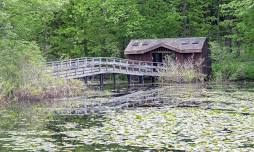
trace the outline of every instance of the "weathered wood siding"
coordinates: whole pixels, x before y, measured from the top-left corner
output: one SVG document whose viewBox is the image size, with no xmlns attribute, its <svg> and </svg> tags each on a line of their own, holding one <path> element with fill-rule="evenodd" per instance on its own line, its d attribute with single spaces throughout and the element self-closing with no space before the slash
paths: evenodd
<svg viewBox="0 0 254 152">
<path fill-rule="evenodd" d="M 202 50 L 202 58 L 204 62 L 203 63 L 203 67 L 202 69 L 203 73 L 208 74 L 206 75 L 210 78 L 212 70 L 211 63 L 212 65 L 211 56 L 211 52 L 209 48 L 209 43 L 207 39 L 206 40 L 204 44 L 204 46 Z"/>
<path fill-rule="evenodd" d="M 159 48 L 154 50 L 153 50 L 144 54 L 135 54 L 127 55 L 128 60 L 129 59 L 142 61 L 146 61 L 153 62 L 153 55 L 151 54 L 156 53 L 172 54 L 171 53 L 175 54 L 175 58 L 178 63 L 183 63 L 189 59 L 193 58 L 195 60 L 199 60 L 197 59 L 201 58 L 201 53 L 183 53 L 185 54 L 181 53 L 175 52 L 171 50 L 164 48 Z"/>
</svg>

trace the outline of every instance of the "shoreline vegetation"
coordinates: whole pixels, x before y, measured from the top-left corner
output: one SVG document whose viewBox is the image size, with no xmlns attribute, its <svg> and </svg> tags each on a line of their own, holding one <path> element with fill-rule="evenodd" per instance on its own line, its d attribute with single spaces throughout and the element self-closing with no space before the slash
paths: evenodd
<svg viewBox="0 0 254 152">
<path fill-rule="evenodd" d="M 17 102 L 39 102 L 47 100 L 52 100 L 60 98 L 64 98 L 81 96 L 85 96 L 89 94 L 95 94 L 99 91 L 92 90 L 87 87 L 83 81 L 75 79 L 71 80 L 66 80 L 62 78 L 53 77 L 49 70 L 44 70 L 47 68 L 45 64 L 44 59 L 37 48 L 34 52 L 39 54 L 37 60 L 30 56 L 24 56 L 20 57 L 19 61 L 11 66 L 11 67 L 19 70 L 15 74 L 16 79 L 10 80 L 10 75 L 4 75 L 0 76 L 1 80 L 0 88 L 0 102 L 2 105 L 6 103 L 7 104 L 12 101 Z M 175 63 L 177 62 L 172 61 L 170 57 L 167 57 L 165 62 L 166 68 L 164 71 L 160 71 L 160 76 L 156 83 L 161 87 L 169 85 L 178 84 L 195 84 L 202 83 L 200 84 L 211 83 L 218 83 L 220 84 L 232 82 L 237 82 L 236 80 L 244 75 L 243 71 L 236 71 L 240 73 L 233 72 L 235 79 L 229 79 L 233 77 L 233 76 L 225 72 L 230 72 L 227 70 L 214 73 L 213 74 L 212 80 L 208 81 L 204 81 L 206 77 L 201 71 L 200 68 L 202 65 L 202 61 L 197 63 L 191 60 L 183 64 Z M 1 69 L 8 74 L 9 68 L 4 69 Z M 243 68 L 240 64 L 238 68 Z M 13 76 L 13 72 L 9 74 Z M 217 66 L 216 64 L 213 66 Z M 213 75 L 217 74 L 216 76 Z"/>
<path fill-rule="evenodd" d="M 17 59 L 18 62 L 10 66 L 7 65 L 11 63 L 3 65 L 4 68 L 0 68 L 0 71 L 7 74 L 0 76 L 0 80 L 2 80 L 0 84 L 0 101 L 11 102 L 11 101 L 18 102 L 36 102 L 48 99 L 49 100 L 57 98 L 68 97 L 81 96 L 85 94 L 85 92 L 89 90 L 84 84 L 81 80 L 66 80 L 62 78 L 56 78 L 51 75 L 50 71 L 44 69 L 47 68 L 45 64 L 44 59 L 40 54 L 37 60 L 33 60 L 33 57 L 29 58 L 29 56 L 23 56 Z M 16 68 L 18 70 L 14 73 L 7 72 L 15 69 L 10 68 Z M 9 78 L 14 77 L 14 80 Z M 8 53 L 2 55 L 8 55 Z"/>
<path fill-rule="evenodd" d="M 0 86 L 0 104 L 8 103 L 12 101 L 17 102 L 39 102 L 47 100 L 53 100 L 61 98 L 65 98 L 81 96 L 85 96 L 89 94 L 95 94 L 99 91 L 92 90 L 87 87 L 83 81 L 75 79 L 69 80 L 64 79 L 51 76 L 50 71 L 46 70 L 45 71 L 46 67 L 43 56 L 39 55 L 39 60 L 33 60 L 26 57 L 27 59 L 25 63 L 23 58 L 20 59 L 21 62 L 14 66 L 20 66 L 19 72 L 16 72 L 16 77 L 20 79 L 14 79 L 11 83 L 9 80 L 10 76 L 6 75 L 5 79 L 2 75 L 1 79 L 3 80 Z M 200 84 L 211 83 L 225 84 L 228 83 L 237 82 L 236 79 L 232 79 L 228 78 L 233 75 L 231 75 L 222 70 L 218 78 L 218 73 L 213 73 L 212 80 L 208 81 L 204 81 L 206 77 L 201 71 L 199 67 L 202 67 L 202 61 L 194 64 L 193 65 L 194 61 L 190 60 L 184 64 L 180 64 L 173 61 L 168 57 L 165 62 L 166 68 L 164 71 L 160 71 L 160 75 L 156 83 L 161 87 L 169 85 L 180 84 L 195 84 L 202 83 Z M 237 71 L 241 74 L 234 73 L 235 78 L 240 77 L 244 75 L 243 71 Z M 4 89 L 7 90 L 9 91 L 4 91 Z M 217 74 L 215 77 L 214 74 Z"/>
</svg>

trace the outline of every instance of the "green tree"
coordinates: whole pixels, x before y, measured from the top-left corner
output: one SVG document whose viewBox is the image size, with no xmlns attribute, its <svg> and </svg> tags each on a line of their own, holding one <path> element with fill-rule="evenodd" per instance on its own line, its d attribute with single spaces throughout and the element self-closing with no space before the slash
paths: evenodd
<svg viewBox="0 0 254 152">
<path fill-rule="evenodd" d="M 100 0 L 86 1 L 76 0 L 74 1 L 70 1 L 70 3 L 66 4 L 63 10 L 55 15 L 55 19 L 49 24 L 51 29 L 50 40 L 51 50 L 50 54 L 54 57 L 61 58 L 67 58 L 83 56 L 119 56 L 121 53 L 123 48 L 126 44 L 129 39 L 139 35 L 136 33 L 140 33 L 142 17 L 140 15 L 133 2 L 134 1 L 118 1 L 114 0 L 104 1 Z"/>
<path fill-rule="evenodd" d="M 35 9 L 39 9 L 39 1 L 29 1 L 32 3 L 25 3 L 25 1 L 4 0 L 0 2 L 0 38 L 1 36 L 0 43 L 0 93 L 6 95 L 11 95 L 14 90 L 18 88 L 25 83 L 24 79 L 29 73 L 25 72 L 26 68 L 31 66 L 38 67 L 42 64 L 43 60 L 42 54 L 36 41 L 38 40 L 39 32 L 44 28 L 43 23 L 44 22 L 41 18 L 44 11 Z"/>
</svg>

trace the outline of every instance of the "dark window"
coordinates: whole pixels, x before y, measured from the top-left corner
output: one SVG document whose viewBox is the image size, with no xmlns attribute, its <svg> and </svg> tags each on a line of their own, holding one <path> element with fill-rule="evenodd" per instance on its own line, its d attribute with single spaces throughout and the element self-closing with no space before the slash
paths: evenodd
<svg viewBox="0 0 254 152">
<path fill-rule="evenodd" d="M 182 45 L 188 45 L 190 43 L 188 42 L 182 42 Z"/>
<path fill-rule="evenodd" d="M 145 46 L 148 45 L 150 44 L 147 42 L 144 42 L 141 44 Z"/>
<path fill-rule="evenodd" d="M 139 44 L 140 43 L 136 42 L 131 45 L 133 46 L 139 46 Z"/>
<path fill-rule="evenodd" d="M 193 44 L 199 44 L 199 41 L 195 41 L 193 42 L 191 43 Z"/>
</svg>

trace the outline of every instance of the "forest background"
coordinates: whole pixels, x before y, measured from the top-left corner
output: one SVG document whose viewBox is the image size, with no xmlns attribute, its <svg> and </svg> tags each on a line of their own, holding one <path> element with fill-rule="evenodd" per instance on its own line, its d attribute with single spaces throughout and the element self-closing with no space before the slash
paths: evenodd
<svg viewBox="0 0 254 152">
<path fill-rule="evenodd" d="M 22 86 L 22 73 L 27 65 L 38 65 L 46 61 L 91 56 L 124 57 L 123 51 L 131 39 L 160 38 L 191 37 L 208 37 L 210 42 L 212 62 L 213 64 L 213 80 L 229 80 L 233 81 L 244 80 L 254 80 L 254 4 L 253 0 L 0 0 L 0 88 L 11 88 L 9 90 Z"/>
</svg>

